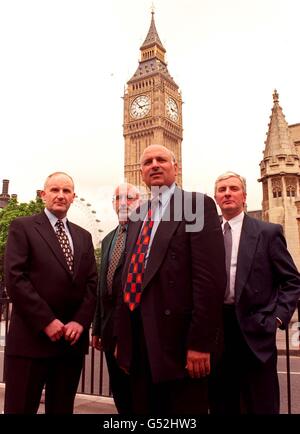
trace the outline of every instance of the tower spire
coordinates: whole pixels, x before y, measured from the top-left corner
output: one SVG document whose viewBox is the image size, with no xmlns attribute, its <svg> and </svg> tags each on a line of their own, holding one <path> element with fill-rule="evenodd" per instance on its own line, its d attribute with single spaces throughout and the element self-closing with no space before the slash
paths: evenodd
<svg viewBox="0 0 300 434">
<path fill-rule="evenodd" d="M 149 30 L 145 40 L 140 48 L 142 50 L 156 44 L 158 44 L 165 54 L 165 50 L 166 51 L 160 39 L 156 28 L 154 16 L 155 12 L 154 11 L 154 6 L 152 2 L 151 11 L 151 21 Z"/>
<path fill-rule="evenodd" d="M 281 224 L 283 227 L 289 250 L 297 266 L 300 267 L 299 241 L 300 227 L 300 218 L 299 214 L 300 206 L 299 196 L 300 174 L 299 156 L 287 122 L 279 103 L 279 95 L 276 88 L 273 93 L 273 106 L 265 144 L 264 156 L 260 164 L 261 179 L 263 193 L 262 210 L 263 220 Z"/>
<path fill-rule="evenodd" d="M 267 134 L 267 138 L 265 142 L 264 158 L 270 157 L 274 157 L 278 155 L 284 154 L 291 155 L 297 155 L 296 150 L 292 139 L 290 133 L 289 128 L 284 115 L 281 107 L 279 104 L 279 95 L 276 89 L 274 89 L 273 96 L 273 105 L 272 112 L 270 118 L 269 128 Z"/>
<path fill-rule="evenodd" d="M 157 73 L 161 74 L 178 89 L 178 87 L 169 73 L 166 61 L 165 60 L 165 55 L 166 51 L 161 41 L 156 28 L 154 16 L 154 7 L 152 4 L 151 11 L 151 21 L 149 29 L 146 37 L 141 47 L 140 46 L 141 57 L 138 68 L 132 78 L 128 81 L 128 85 L 129 84 L 134 81 L 151 76 Z"/>
</svg>

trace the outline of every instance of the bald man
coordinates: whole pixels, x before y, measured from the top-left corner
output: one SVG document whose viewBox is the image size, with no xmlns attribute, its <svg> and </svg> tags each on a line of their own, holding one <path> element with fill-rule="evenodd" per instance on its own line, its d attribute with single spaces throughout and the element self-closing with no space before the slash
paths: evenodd
<svg viewBox="0 0 300 434">
<path fill-rule="evenodd" d="M 162 145 L 151 145 L 144 150 L 141 159 L 141 173 L 143 181 L 151 190 L 153 200 L 138 209 L 135 218 L 131 217 L 128 229 L 126 248 L 127 253 L 122 278 L 123 297 L 119 301 L 116 318 L 117 356 L 119 364 L 129 375 L 133 409 L 134 414 L 159 415 L 184 414 L 204 414 L 208 412 L 207 382 L 211 367 L 211 356 L 214 350 L 217 330 L 220 323 L 222 304 L 226 283 L 225 260 L 223 238 L 215 205 L 212 199 L 199 193 L 187 193 L 177 187 L 175 183 L 178 167 L 173 153 Z"/>
<path fill-rule="evenodd" d="M 67 212 L 75 197 L 73 180 L 67 173 L 55 172 L 47 177 L 42 195 L 46 210 L 39 214 L 15 219 L 10 226 L 5 255 L 5 280 L 7 291 L 12 302 L 12 311 L 5 351 L 5 377 L 6 383 L 4 412 L 16 414 L 32 414 L 37 412 L 43 388 L 45 385 L 45 412 L 49 414 L 69 414 L 73 412 L 74 401 L 80 377 L 84 356 L 89 347 L 89 328 L 94 314 L 97 279 L 97 272 L 91 233 L 67 220 Z"/>
</svg>

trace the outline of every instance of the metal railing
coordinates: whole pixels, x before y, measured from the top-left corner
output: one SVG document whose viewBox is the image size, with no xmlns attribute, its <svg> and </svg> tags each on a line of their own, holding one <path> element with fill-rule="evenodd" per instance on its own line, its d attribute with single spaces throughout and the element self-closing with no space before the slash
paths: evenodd
<svg viewBox="0 0 300 434">
<path fill-rule="evenodd" d="M 111 394 L 107 367 L 104 355 L 102 351 L 98 351 L 90 346 L 89 351 L 85 358 L 84 364 L 78 389 L 78 393 L 109 397 Z M 295 313 L 298 322 L 291 322 L 289 328 L 279 333 L 284 334 L 284 350 L 279 352 L 284 354 L 286 361 L 286 379 L 287 401 L 287 410 L 288 414 L 292 414 L 292 399 L 291 362 L 291 355 L 295 355 L 300 356 L 299 343 L 300 306 L 300 300 Z M 3 375 L 3 361 L 5 342 L 8 329 L 11 306 L 8 298 L 0 298 L 0 324 L 1 328 L 0 341 L 0 347 L 2 350 L 0 354 L 0 382 L 4 382 Z M 291 349 L 290 345 L 290 337 L 294 338 L 296 332 L 296 339 L 297 347 L 294 343 Z"/>
<path fill-rule="evenodd" d="M 90 346 L 89 351 L 85 358 L 78 389 L 78 393 L 88 394 L 109 397 L 111 395 L 108 372 L 104 354 L 102 351 L 98 351 Z M 2 350 L 0 353 L 0 382 L 4 382 L 3 372 L 4 358 L 4 352 L 5 342 L 9 324 L 11 305 L 8 298 L 0 298 L 0 347 Z"/>
</svg>

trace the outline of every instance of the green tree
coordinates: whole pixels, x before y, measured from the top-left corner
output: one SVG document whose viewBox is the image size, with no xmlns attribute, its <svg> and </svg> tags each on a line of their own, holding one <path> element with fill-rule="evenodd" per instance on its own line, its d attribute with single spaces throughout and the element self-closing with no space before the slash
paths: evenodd
<svg viewBox="0 0 300 434">
<path fill-rule="evenodd" d="M 33 200 L 28 203 L 20 203 L 14 198 L 10 199 L 7 206 L 0 210 L 0 281 L 3 281 L 4 256 L 4 252 L 7 239 L 9 226 L 12 221 L 16 218 L 22 216 L 28 216 L 37 213 L 41 212 L 44 208 L 44 204 L 40 197 Z"/>
</svg>

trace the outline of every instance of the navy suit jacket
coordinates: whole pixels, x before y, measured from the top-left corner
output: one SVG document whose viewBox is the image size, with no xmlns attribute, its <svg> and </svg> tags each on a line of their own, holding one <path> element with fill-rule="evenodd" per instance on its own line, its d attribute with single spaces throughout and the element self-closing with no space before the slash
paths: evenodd
<svg viewBox="0 0 300 434">
<path fill-rule="evenodd" d="M 300 296 L 300 277 L 292 258 L 287 249 L 281 225 L 264 222 L 245 215 L 242 227 L 238 253 L 235 287 L 235 298 L 236 312 L 241 330 L 249 346 L 258 358 L 264 362 L 274 353 L 276 342 L 276 332 L 277 328 L 276 317 L 280 318 L 283 323 L 283 328 L 287 326 L 293 314 Z"/>
<path fill-rule="evenodd" d="M 45 213 L 15 219 L 10 226 L 5 255 L 5 281 L 8 294 L 13 304 L 9 330 L 6 342 L 6 354 L 28 357 L 48 357 L 64 354 L 68 352 L 83 353 L 88 350 L 89 340 L 89 329 L 95 310 L 95 296 L 97 280 L 97 273 L 93 245 L 90 233 L 84 229 L 70 222 L 68 224 L 74 247 L 74 272 L 70 273 L 56 235 Z M 52 342 L 43 330 L 55 317 L 63 322 L 76 321 L 84 327 L 84 331 L 77 343 L 73 347 L 63 338 L 56 342 Z"/>
<path fill-rule="evenodd" d="M 203 229 L 196 232 L 186 232 L 186 225 L 192 222 L 187 221 L 183 212 L 174 210 L 175 196 L 183 199 L 183 191 L 176 188 L 166 211 L 170 213 L 169 221 L 161 221 L 154 236 L 144 276 L 140 308 L 148 355 L 153 381 L 158 382 L 179 379 L 187 376 L 185 367 L 187 350 L 214 352 L 217 330 L 220 325 L 220 320 L 226 283 L 225 256 L 223 238 L 214 200 L 197 192 L 197 197 L 202 204 L 199 215 L 203 213 Z M 116 332 L 118 343 L 118 351 L 117 355 L 120 366 L 130 368 L 132 357 L 132 334 L 129 307 L 120 299 L 117 315 Z M 142 221 L 134 222 L 130 221 L 128 229 L 125 264 L 123 269 L 122 286 L 124 288 L 132 252 L 142 225 Z M 189 194 L 195 206 L 196 194 Z"/>
</svg>

